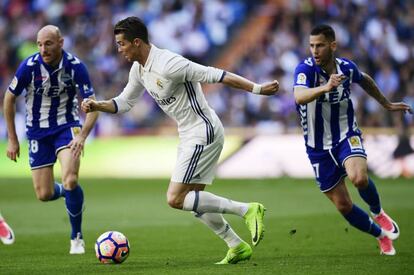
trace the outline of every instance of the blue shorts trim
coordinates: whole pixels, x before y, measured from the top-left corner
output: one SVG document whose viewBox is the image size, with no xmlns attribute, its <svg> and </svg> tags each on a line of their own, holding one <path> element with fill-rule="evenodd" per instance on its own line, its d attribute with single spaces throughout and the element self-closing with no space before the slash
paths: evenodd
<svg viewBox="0 0 414 275">
<path fill-rule="evenodd" d="M 336 187 L 347 175 L 346 173 L 342 175 L 337 182 L 328 189 L 324 190 L 321 189 L 320 191 L 323 193 L 324 193 L 328 192 Z"/>
<path fill-rule="evenodd" d="M 57 155 L 61 150 L 69 148 L 69 146 L 67 145 L 63 145 L 65 146 L 62 146 L 56 149 L 55 154 Z"/>
<path fill-rule="evenodd" d="M 367 159 L 367 155 L 365 154 L 351 154 L 342 161 L 342 165 L 344 168 L 345 161 L 348 159 L 352 157 L 362 157 L 366 159 Z"/>
<path fill-rule="evenodd" d="M 34 167 L 32 165 L 31 170 L 34 170 L 46 167 L 53 166 L 55 162 L 51 163 L 50 163 Z"/>
</svg>

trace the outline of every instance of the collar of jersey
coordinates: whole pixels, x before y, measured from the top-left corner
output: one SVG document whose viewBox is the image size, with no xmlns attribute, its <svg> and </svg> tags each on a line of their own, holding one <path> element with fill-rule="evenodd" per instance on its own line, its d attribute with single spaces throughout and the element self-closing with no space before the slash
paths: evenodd
<svg viewBox="0 0 414 275">
<path fill-rule="evenodd" d="M 326 80 L 328 80 L 330 76 L 319 66 L 317 65 L 316 64 L 312 56 L 312 61 L 315 66 L 316 70 L 318 74 L 323 76 Z M 341 72 L 340 68 L 340 64 L 343 62 L 338 58 L 335 58 L 335 63 L 337 70 L 337 72 Z"/>
<path fill-rule="evenodd" d="M 63 49 L 62 52 L 62 59 L 61 59 L 57 68 L 54 68 L 49 65 L 43 61 L 42 57 L 39 53 L 39 60 L 41 63 L 47 70 L 50 74 L 52 74 L 60 70 L 66 65 L 67 61 L 67 54 Z"/>
<path fill-rule="evenodd" d="M 149 54 L 145 64 L 143 67 L 145 71 L 149 71 L 150 70 L 155 58 L 156 53 L 159 49 L 152 44 L 150 44 L 151 46 Z"/>
</svg>

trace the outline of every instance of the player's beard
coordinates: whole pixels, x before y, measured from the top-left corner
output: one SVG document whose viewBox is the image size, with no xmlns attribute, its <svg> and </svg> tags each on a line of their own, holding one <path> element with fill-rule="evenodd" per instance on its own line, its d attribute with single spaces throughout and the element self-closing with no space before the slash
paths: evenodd
<svg viewBox="0 0 414 275">
<path fill-rule="evenodd" d="M 319 62 L 318 66 L 319 66 L 324 69 L 328 69 L 326 68 L 329 67 L 330 64 L 334 64 L 335 62 L 335 57 L 333 52 L 332 51 L 328 54 L 327 54 L 325 58 L 319 58 Z"/>
</svg>

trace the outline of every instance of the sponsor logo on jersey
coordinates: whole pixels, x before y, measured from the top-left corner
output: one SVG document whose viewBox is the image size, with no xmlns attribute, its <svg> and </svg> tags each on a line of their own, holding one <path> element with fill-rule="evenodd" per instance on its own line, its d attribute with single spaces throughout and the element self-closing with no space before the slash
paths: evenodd
<svg viewBox="0 0 414 275">
<path fill-rule="evenodd" d="M 42 83 L 49 77 L 46 76 L 39 75 L 35 77 L 34 80 L 35 81 L 42 81 Z"/>
<path fill-rule="evenodd" d="M 356 150 L 358 151 L 363 149 L 361 139 L 360 141 L 360 137 L 356 136 L 353 136 L 349 138 L 348 141 L 350 145 L 352 151 Z"/>
<path fill-rule="evenodd" d="M 18 81 L 17 77 L 15 76 L 9 86 L 11 90 L 12 89 L 13 90 L 17 87 Z"/>
<path fill-rule="evenodd" d="M 299 73 L 297 77 L 297 84 L 304 85 L 306 84 L 306 80 L 307 78 L 305 74 L 303 73 Z"/>
<path fill-rule="evenodd" d="M 165 99 L 155 99 L 158 104 L 158 105 L 162 106 L 160 105 L 169 105 L 175 102 L 176 100 L 177 99 L 173 96 Z"/>
<path fill-rule="evenodd" d="M 81 130 L 81 127 L 73 127 L 71 128 L 72 132 L 74 138 L 75 137 L 79 134 L 80 134 Z"/>
<path fill-rule="evenodd" d="M 83 86 L 83 90 L 85 94 L 93 94 L 94 92 L 93 88 L 88 86 L 89 85 L 85 84 Z"/>
</svg>

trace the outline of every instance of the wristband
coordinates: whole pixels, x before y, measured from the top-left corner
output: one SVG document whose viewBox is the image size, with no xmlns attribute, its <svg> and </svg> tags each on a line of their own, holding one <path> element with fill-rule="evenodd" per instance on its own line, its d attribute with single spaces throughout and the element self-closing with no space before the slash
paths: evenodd
<svg viewBox="0 0 414 275">
<path fill-rule="evenodd" d="M 254 84 L 252 89 L 252 93 L 255 94 L 260 94 L 262 87 L 262 86 L 258 84 Z"/>
</svg>

